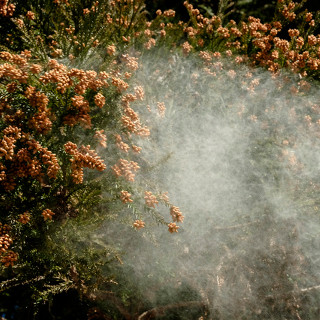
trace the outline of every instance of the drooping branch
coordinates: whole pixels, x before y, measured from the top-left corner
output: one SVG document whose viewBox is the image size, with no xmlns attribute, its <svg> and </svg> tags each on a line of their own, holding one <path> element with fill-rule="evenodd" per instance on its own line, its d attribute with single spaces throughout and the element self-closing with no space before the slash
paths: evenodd
<svg viewBox="0 0 320 320">
<path fill-rule="evenodd" d="M 132 318 L 131 314 L 127 311 L 125 306 L 123 305 L 122 301 L 118 298 L 116 296 L 113 292 L 109 292 L 100 290 L 96 290 L 93 295 L 87 294 L 88 298 L 92 300 L 101 300 L 99 301 L 107 300 L 111 301 L 114 304 L 125 320 L 132 320 Z"/>
</svg>

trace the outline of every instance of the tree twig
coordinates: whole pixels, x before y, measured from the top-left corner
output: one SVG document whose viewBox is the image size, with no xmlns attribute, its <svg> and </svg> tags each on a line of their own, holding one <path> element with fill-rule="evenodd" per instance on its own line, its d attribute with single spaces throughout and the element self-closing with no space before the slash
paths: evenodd
<svg viewBox="0 0 320 320">
<path fill-rule="evenodd" d="M 320 285 L 316 285 L 316 286 L 309 287 L 307 288 L 303 288 L 299 290 L 302 292 L 306 292 L 316 289 L 320 289 Z"/>
<path fill-rule="evenodd" d="M 31 283 L 40 281 L 46 278 L 44 277 L 46 276 L 38 276 L 38 277 L 28 280 L 24 280 L 24 281 L 21 279 L 15 278 L 0 282 L 0 292 L 7 290 L 13 287 L 26 285 Z"/>
<path fill-rule="evenodd" d="M 182 302 L 171 304 L 164 306 L 159 306 L 144 312 L 136 319 L 139 320 L 145 320 L 154 318 L 157 316 L 165 314 L 168 311 L 172 309 L 176 309 L 186 307 L 205 307 L 207 306 L 204 302 L 200 301 L 185 301 L 187 302 Z"/>
<path fill-rule="evenodd" d="M 262 222 L 259 220 L 257 220 L 255 221 L 242 224 L 232 225 L 234 226 L 219 227 L 215 227 L 214 230 L 228 230 L 233 229 L 240 228 L 248 226 Z"/>
</svg>

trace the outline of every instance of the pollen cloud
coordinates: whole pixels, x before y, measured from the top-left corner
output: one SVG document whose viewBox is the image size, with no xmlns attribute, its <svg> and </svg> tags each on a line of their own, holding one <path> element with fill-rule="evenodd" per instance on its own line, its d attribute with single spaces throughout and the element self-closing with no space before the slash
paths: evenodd
<svg viewBox="0 0 320 320">
<path fill-rule="evenodd" d="M 184 319 L 195 319 L 205 311 L 210 319 L 276 319 L 280 317 L 317 319 L 320 281 L 318 230 L 320 226 L 317 196 L 320 188 L 319 169 L 320 98 L 318 86 L 296 75 L 283 73 L 275 75 L 257 68 L 251 68 L 237 59 L 212 56 L 209 64 L 207 54 L 203 52 L 197 57 L 186 57 L 179 54 L 152 51 L 141 54 L 139 62 L 141 66 L 133 80 L 143 85 L 146 97 L 137 110 L 141 116 L 153 114 L 155 121 L 147 120 L 151 137 L 138 143 L 142 146 L 141 155 L 145 162 L 138 180 L 149 179 L 156 181 L 162 190 L 167 190 L 171 201 L 179 205 L 177 212 L 184 212 L 184 222 L 176 232 L 164 234 L 160 227 L 152 236 L 146 228 L 139 230 L 141 237 L 132 242 L 127 239 L 121 240 L 127 251 L 124 269 L 127 279 L 133 279 L 147 303 L 154 307 L 182 301 L 185 306 L 174 312 Z M 146 195 L 152 203 L 151 195 Z"/>
</svg>

